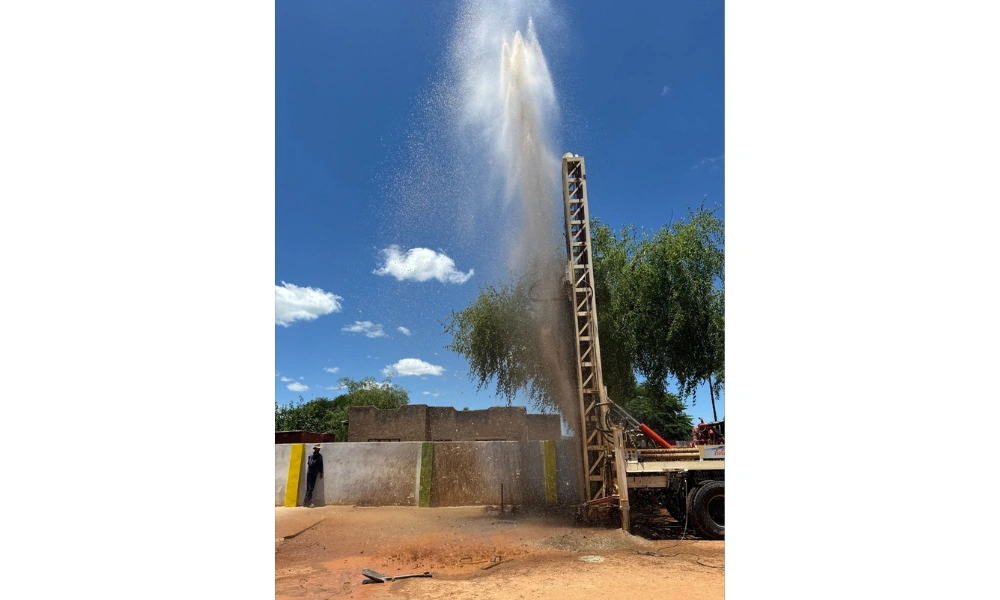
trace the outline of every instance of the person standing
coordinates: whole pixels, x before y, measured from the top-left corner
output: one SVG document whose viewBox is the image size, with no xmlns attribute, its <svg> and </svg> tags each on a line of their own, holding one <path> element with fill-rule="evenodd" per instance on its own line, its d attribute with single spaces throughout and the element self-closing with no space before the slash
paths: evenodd
<svg viewBox="0 0 1000 600">
<path fill-rule="evenodd" d="M 321 444 L 317 444 L 313 446 L 314 453 L 307 458 L 307 483 L 306 492 L 303 504 L 308 507 L 314 507 L 312 500 L 313 493 L 317 478 L 323 479 L 323 458 L 320 452 L 321 448 Z"/>
</svg>

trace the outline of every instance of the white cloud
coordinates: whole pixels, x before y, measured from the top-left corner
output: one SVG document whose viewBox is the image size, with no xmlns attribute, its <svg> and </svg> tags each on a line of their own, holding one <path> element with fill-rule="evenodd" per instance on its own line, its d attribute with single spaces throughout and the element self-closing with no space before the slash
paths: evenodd
<svg viewBox="0 0 1000 600">
<path fill-rule="evenodd" d="M 443 367 L 434 365 L 415 358 L 403 358 L 393 365 L 388 366 L 383 370 L 383 374 L 388 377 L 395 376 L 400 376 L 441 375 L 445 370 Z"/>
<path fill-rule="evenodd" d="M 452 283 L 461 284 L 468 280 L 474 273 L 473 268 L 466 273 L 456 270 L 454 261 L 443 253 L 439 253 L 426 248 L 412 248 L 403 254 L 400 247 L 395 244 L 381 251 L 384 259 L 384 265 L 372 272 L 378 275 L 391 275 L 400 281 L 411 280 L 422 282 L 435 279 L 443 283 Z"/>
<path fill-rule="evenodd" d="M 664 85 L 661 93 L 661 97 L 666 96 L 671 90 L 668 86 Z"/>
<path fill-rule="evenodd" d="M 342 298 L 318 288 L 302 287 L 282 282 L 282 287 L 275 284 L 275 324 L 287 327 L 295 321 L 306 321 L 315 320 L 320 316 L 340 311 L 341 307 L 339 302 Z"/>
<path fill-rule="evenodd" d="M 404 335 L 408 336 L 412 335 L 409 329 L 401 326 L 397 328 L 399 332 L 403 333 Z"/>
<path fill-rule="evenodd" d="M 723 165 L 725 160 L 725 155 L 720 155 L 715 157 L 709 158 L 702 158 L 698 165 L 694 165 L 691 169 L 693 170 L 703 166 L 709 165 L 714 170 L 718 169 L 720 165 Z"/>
<path fill-rule="evenodd" d="M 353 325 L 342 328 L 342 331 L 357 333 L 364 333 L 366 337 L 373 338 L 382 337 L 386 335 L 383 330 L 381 324 L 375 324 L 369 321 L 360 322 L 356 320 Z"/>
<path fill-rule="evenodd" d="M 339 367 L 335 367 L 331 368 L 327 367 L 323 370 L 332 373 L 336 374 L 335 373 L 339 372 Z"/>
<path fill-rule="evenodd" d="M 281 378 L 280 376 L 280 381 L 285 382 L 290 382 L 294 381 L 293 379 L 282 376 Z"/>
<path fill-rule="evenodd" d="M 343 385 L 339 385 L 337 386 L 331 386 L 325 387 L 325 389 L 330 390 L 342 390 L 347 389 L 347 386 Z"/>
<path fill-rule="evenodd" d="M 301 392 L 306 391 L 310 388 L 308 386 L 297 382 L 295 382 L 288 385 L 287 388 L 292 391 L 297 392 Z"/>
<path fill-rule="evenodd" d="M 425 391 L 421 393 L 424 395 L 430 395 L 431 393 L 432 392 Z"/>
</svg>

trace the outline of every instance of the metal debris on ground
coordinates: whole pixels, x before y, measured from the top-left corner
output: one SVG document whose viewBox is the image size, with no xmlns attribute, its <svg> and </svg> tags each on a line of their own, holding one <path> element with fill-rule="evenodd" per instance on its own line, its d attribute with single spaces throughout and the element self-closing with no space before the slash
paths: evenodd
<svg viewBox="0 0 1000 600">
<path fill-rule="evenodd" d="M 704 563 L 700 560 L 700 555 L 687 552 L 682 552 L 671 554 L 663 554 L 657 551 L 652 552 L 648 551 L 637 551 L 636 554 L 640 555 L 665 558 L 671 558 L 679 556 L 692 556 L 695 558 L 695 562 L 700 565 L 705 567 L 719 569 L 724 569 L 724 564 L 720 565 L 712 565 Z"/>
<path fill-rule="evenodd" d="M 365 568 L 362 570 L 362 574 L 368 579 L 362 582 L 363 584 L 378 583 L 383 583 L 400 579 L 422 577 L 432 577 L 431 573 L 427 572 L 416 574 L 409 574 L 393 576 L 387 576 L 369 569 Z"/>
</svg>

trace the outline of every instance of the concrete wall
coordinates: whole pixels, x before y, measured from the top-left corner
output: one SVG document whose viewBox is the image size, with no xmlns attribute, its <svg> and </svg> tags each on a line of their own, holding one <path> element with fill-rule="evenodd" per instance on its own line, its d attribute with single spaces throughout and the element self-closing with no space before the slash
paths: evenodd
<svg viewBox="0 0 1000 600">
<path fill-rule="evenodd" d="M 451 407 L 429 407 L 425 405 L 408 405 L 398 409 L 380 410 L 373 407 L 351 407 L 349 413 L 348 442 L 387 441 L 511 441 L 556 440 L 561 439 L 561 424 L 559 415 L 527 414 L 525 407 L 492 407 L 484 410 L 458 411 Z"/>
<path fill-rule="evenodd" d="M 543 440 L 561 440 L 561 420 L 559 414 L 527 414 L 527 434 L 526 438 L 528 441 Z"/>
<path fill-rule="evenodd" d="M 417 500 L 421 442 L 383 443 L 338 443 L 323 446 L 325 478 L 318 481 L 314 497 L 314 504 L 353 505 L 372 506 L 415 505 Z"/>
<path fill-rule="evenodd" d="M 285 444 L 279 445 L 275 444 L 275 483 L 276 489 L 275 506 L 284 506 L 288 475 L 289 463 L 291 456 L 291 444 Z"/>
<path fill-rule="evenodd" d="M 318 481 L 313 498 L 314 504 L 439 506 L 496 505 L 500 504 L 500 483 L 504 488 L 504 501 L 509 504 L 539 505 L 549 503 L 571 504 L 578 502 L 578 480 L 574 464 L 580 462 L 578 444 L 574 441 L 525 441 L 521 442 L 376 442 L 324 444 L 321 450 L 324 460 L 325 478 Z M 284 506 L 293 445 L 275 445 L 276 506 Z M 302 506 L 306 485 L 306 458 L 313 450 L 307 445 L 297 464 L 290 467 L 299 473 L 296 504 Z M 420 502 L 422 488 L 425 502 Z"/>
<path fill-rule="evenodd" d="M 366 442 L 370 439 L 383 439 L 403 441 L 423 441 L 428 439 L 427 405 L 408 405 L 395 409 L 380 410 L 373 407 L 350 407 L 349 412 L 348 442 Z"/>
<path fill-rule="evenodd" d="M 430 431 L 430 441 L 527 441 L 527 425 L 526 412 L 523 407 L 492 407 L 484 410 L 466 411 L 458 411 L 451 407 L 429 407 L 427 413 Z"/>
<path fill-rule="evenodd" d="M 538 505 L 545 504 L 543 465 L 544 461 L 542 442 L 441 442 L 434 445 L 431 506 L 499 505 L 501 501 L 501 483 L 505 503 Z"/>
<path fill-rule="evenodd" d="M 575 439 L 564 439 L 555 443 L 558 493 L 560 503 L 566 503 L 573 504 L 585 501 L 582 485 L 583 471 L 583 464 L 582 447 L 579 441 Z"/>
</svg>

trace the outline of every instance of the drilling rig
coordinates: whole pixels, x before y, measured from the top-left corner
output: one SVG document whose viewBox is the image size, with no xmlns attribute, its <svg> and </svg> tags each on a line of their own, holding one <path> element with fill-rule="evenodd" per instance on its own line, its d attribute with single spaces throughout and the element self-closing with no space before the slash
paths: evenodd
<svg viewBox="0 0 1000 600">
<path fill-rule="evenodd" d="M 580 434 L 583 465 L 581 517 L 587 521 L 618 517 L 625 532 L 630 530 L 629 493 L 658 493 L 671 515 L 680 522 L 690 522 L 697 534 L 710 539 L 724 539 L 724 439 L 715 434 L 722 426 L 713 429 L 713 437 L 697 436 L 691 447 L 676 448 L 634 419 L 608 398 L 602 375 L 585 166 L 584 157 L 567 153 L 562 157 L 562 180 L 568 261 L 567 274 L 574 326 L 577 389 L 580 411 Z M 652 440 L 654 448 L 639 448 L 636 439 Z"/>
</svg>

